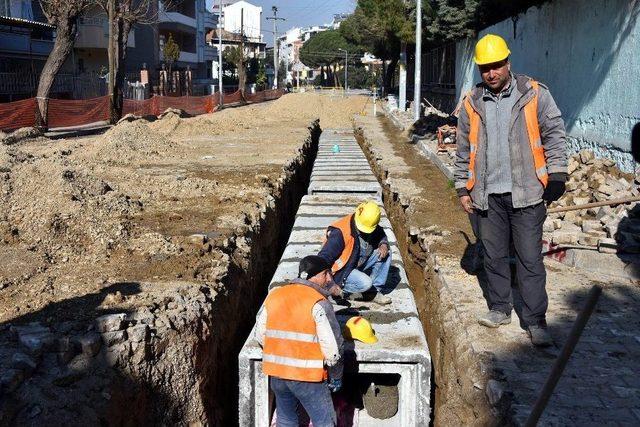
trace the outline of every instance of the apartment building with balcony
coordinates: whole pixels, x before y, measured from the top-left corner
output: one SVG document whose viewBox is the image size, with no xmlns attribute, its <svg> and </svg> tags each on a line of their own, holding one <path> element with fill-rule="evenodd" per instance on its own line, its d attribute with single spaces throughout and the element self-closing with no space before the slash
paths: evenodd
<svg viewBox="0 0 640 427">
<path fill-rule="evenodd" d="M 194 73 L 194 78 L 204 82 L 212 79 L 212 61 L 217 60 L 217 48 L 206 43 L 206 34 L 217 26 L 217 18 L 210 12 L 206 8 L 205 0 L 183 0 L 179 2 L 170 2 L 171 8 L 166 8 L 164 0 L 160 0 L 158 18 L 158 49 L 160 64 L 164 60 L 162 51 L 164 44 L 168 39 L 170 34 L 180 48 L 180 55 L 174 67 L 183 68 L 189 67 Z"/>
</svg>

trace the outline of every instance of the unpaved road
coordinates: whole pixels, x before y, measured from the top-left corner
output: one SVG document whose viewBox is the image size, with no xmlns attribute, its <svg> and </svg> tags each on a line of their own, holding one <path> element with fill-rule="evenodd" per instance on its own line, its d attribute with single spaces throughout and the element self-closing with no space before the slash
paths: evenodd
<svg viewBox="0 0 640 427">
<path fill-rule="evenodd" d="M 296 156 L 308 133 L 309 122 L 319 118 L 321 127 L 349 127 L 354 114 L 363 110 L 366 98 L 335 98 L 312 94 L 291 94 L 276 101 L 185 119 L 171 114 L 153 123 L 142 120 L 119 124 L 101 136 L 52 141 L 45 139 L 31 140 L 12 146 L 0 146 L 0 319 L 1 323 L 30 314 L 38 314 L 33 320 L 63 320 L 94 316 L 93 309 L 100 304 L 115 309 L 143 304 L 145 296 L 110 295 L 103 301 L 86 298 L 86 311 L 75 302 L 71 313 L 59 302 L 93 294 L 102 299 L 98 291 L 116 282 L 154 282 L 183 281 L 212 284 L 226 273 L 226 261 L 213 248 L 224 245 L 231 234 L 240 234 L 265 203 L 286 162 Z M 190 235 L 208 232 L 207 246 Z"/>
</svg>

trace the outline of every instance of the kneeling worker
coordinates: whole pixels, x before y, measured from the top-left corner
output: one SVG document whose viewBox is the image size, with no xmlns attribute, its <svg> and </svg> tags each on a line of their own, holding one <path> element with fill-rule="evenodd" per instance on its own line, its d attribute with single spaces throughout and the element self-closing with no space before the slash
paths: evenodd
<svg viewBox="0 0 640 427">
<path fill-rule="evenodd" d="M 338 322 L 328 296 L 338 294 L 340 290 L 333 280 L 329 262 L 318 256 L 308 256 L 301 260 L 299 267 L 299 277 L 288 284 L 272 290 L 266 298 L 263 308 L 258 315 L 256 327 L 256 338 L 263 348 L 263 373 L 270 376 L 271 388 L 276 396 L 277 416 L 277 427 L 298 426 L 297 404 L 302 404 L 314 426 L 322 427 L 335 426 L 337 421 L 331 394 L 341 388 L 343 365 L 343 340 Z"/>
<path fill-rule="evenodd" d="M 372 302 L 380 304 L 391 304 L 391 299 L 380 292 L 381 288 L 385 285 L 391 264 L 391 257 L 389 251 L 389 246 L 385 232 L 379 225 L 381 210 L 375 201 L 367 201 L 359 205 L 354 213 L 341 218 L 328 227 L 325 235 L 326 240 L 318 255 L 331 263 L 335 281 L 343 288 L 344 292 L 350 294 L 367 292 L 374 287 L 377 292 Z"/>
</svg>

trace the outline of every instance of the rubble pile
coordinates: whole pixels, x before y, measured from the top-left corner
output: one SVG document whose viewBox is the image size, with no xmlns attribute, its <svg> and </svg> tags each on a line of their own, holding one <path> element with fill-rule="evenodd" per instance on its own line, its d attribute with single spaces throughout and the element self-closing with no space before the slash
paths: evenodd
<svg viewBox="0 0 640 427">
<path fill-rule="evenodd" d="M 424 136 L 430 134 L 436 134 L 438 128 L 444 125 L 449 125 L 455 127 L 457 126 L 457 121 L 456 117 L 435 110 L 427 113 L 411 126 L 410 133 L 421 136 Z"/>
<path fill-rule="evenodd" d="M 557 213 L 550 213 L 543 227 L 547 240 L 557 245 L 577 245 L 597 247 L 604 252 L 618 252 L 640 253 L 640 205 L 629 203 L 617 205 L 597 207 L 581 210 L 576 210 Z M 631 175 L 623 173 L 617 168 L 614 161 L 607 159 L 597 159 L 592 151 L 584 150 L 569 158 L 568 168 L 569 178 L 566 186 L 568 192 L 558 201 L 549 207 L 567 207 L 630 197 L 639 196 L 640 192 Z"/>
</svg>

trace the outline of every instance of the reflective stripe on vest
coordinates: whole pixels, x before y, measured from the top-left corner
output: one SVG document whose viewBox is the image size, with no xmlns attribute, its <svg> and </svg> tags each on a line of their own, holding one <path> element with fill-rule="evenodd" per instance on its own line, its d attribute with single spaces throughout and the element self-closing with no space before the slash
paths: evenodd
<svg viewBox="0 0 640 427">
<path fill-rule="evenodd" d="M 525 105 L 524 110 L 528 139 L 533 158 L 535 172 L 537 177 L 545 188 L 548 181 L 548 175 L 545 156 L 540 134 L 539 124 L 537 113 L 539 90 L 539 85 L 537 81 L 529 80 L 535 93 L 534 97 Z M 478 137 L 480 129 L 480 116 L 472 106 L 470 99 L 471 95 L 469 92 L 463 104 L 470 121 L 469 139 L 470 149 L 470 155 L 468 177 L 466 185 L 467 190 L 471 191 L 475 184 L 476 180 L 475 174 L 476 156 L 478 149 Z"/>
<path fill-rule="evenodd" d="M 334 263 L 332 266 L 332 272 L 335 273 L 345 267 L 352 255 L 355 244 L 355 238 L 352 236 L 351 225 L 353 214 L 350 214 L 338 220 L 331 224 L 331 227 L 341 230 L 344 242 L 344 248 L 338 259 Z M 325 236 L 325 244 L 326 242 L 327 236 Z"/>
<path fill-rule="evenodd" d="M 548 177 L 546 161 L 544 150 L 541 139 L 537 112 L 539 92 L 539 85 L 537 81 L 531 80 L 531 84 L 535 92 L 535 95 L 532 100 L 525 105 L 524 110 L 530 147 L 533 157 L 536 175 L 544 187 L 546 187 L 548 182 Z"/>
<path fill-rule="evenodd" d="M 475 176 L 475 168 L 478 145 L 478 137 L 480 125 L 480 115 L 472 108 L 470 100 L 470 94 L 465 98 L 464 107 L 470 121 L 470 128 L 468 137 L 470 145 L 470 155 L 468 176 L 466 187 L 469 192 L 474 187 L 476 179 Z"/>
<path fill-rule="evenodd" d="M 267 312 L 267 321 L 263 352 L 263 360 L 262 369 L 265 374 L 284 379 L 312 382 L 319 382 L 326 378 L 326 371 L 324 367 L 324 359 L 317 335 L 316 326 L 312 312 L 314 304 L 325 299 L 323 295 L 311 287 L 299 284 L 289 284 L 270 291 L 265 302 L 265 308 Z"/>
</svg>

